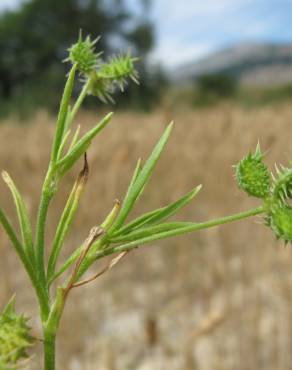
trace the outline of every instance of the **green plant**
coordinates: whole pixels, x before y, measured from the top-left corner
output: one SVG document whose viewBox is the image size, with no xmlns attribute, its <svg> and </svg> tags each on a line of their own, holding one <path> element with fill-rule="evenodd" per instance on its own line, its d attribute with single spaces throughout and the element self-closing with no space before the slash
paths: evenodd
<svg viewBox="0 0 292 370">
<path fill-rule="evenodd" d="M 49 166 L 42 188 L 35 234 L 33 235 L 30 218 L 24 202 L 15 184 L 7 173 L 3 171 L 3 178 L 10 189 L 14 199 L 20 226 L 20 239 L 4 212 L 0 208 L 0 221 L 31 280 L 39 303 L 40 317 L 43 330 L 44 370 L 55 370 L 55 343 L 59 325 L 65 305 L 71 290 L 91 282 L 110 269 L 134 248 L 158 240 L 220 225 L 264 213 L 267 223 L 278 237 L 286 241 L 292 241 L 291 208 L 287 201 L 292 195 L 292 168 L 283 168 L 277 171 L 277 177 L 272 180 L 268 170 L 263 161 L 263 156 L 258 145 L 255 154 L 250 154 L 236 166 L 236 175 L 239 186 L 249 194 L 261 199 L 263 204 L 259 207 L 244 212 L 205 222 L 173 222 L 168 219 L 193 200 L 201 189 L 200 185 L 173 203 L 142 215 L 131 221 L 127 220 L 149 180 L 172 131 L 173 123 L 168 126 L 144 165 L 139 159 L 123 202 L 116 201 L 113 208 L 100 226 L 94 226 L 83 244 L 76 249 L 70 257 L 59 265 L 59 256 L 78 208 L 83 189 L 88 179 L 89 169 L 86 153 L 93 139 L 110 121 L 112 114 L 105 115 L 101 122 L 80 138 L 78 129 L 69 144 L 70 126 L 87 94 L 94 94 L 103 100 L 109 100 L 116 87 L 123 89 L 127 79 L 132 78 L 135 82 L 137 77 L 134 67 L 135 60 L 128 55 L 114 58 L 107 63 L 102 61 L 99 54 L 94 53 L 94 43 L 87 37 L 84 41 L 80 35 L 78 42 L 69 49 L 68 61 L 72 64 L 61 101 Z M 0 327 L 0 369 L 13 369 L 26 354 L 26 350 L 34 343 L 25 320 L 22 316 L 17 316 L 14 311 L 14 300 L 4 311 L 0 319 L 5 325 Z M 45 232 L 49 205 L 58 190 L 58 186 L 63 177 L 82 156 L 84 160 L 83 168 L 73 186 L 59 221 L 49 254 L 48 261 L 45 257 Z M 103 270 L 88 278 L 83 277 L 89 268 L 103 257 L 116 254 Z M 74 105 L 70 106 L 71 96 L 77 72 L 80 76 L 84 87 Z M 56 280 L 69 270 L 69 276 L 60 283 Z M 9 330 L 10 336 L 6 335 L 5 324 L 15 329 Z M 53 283 L 57 289 L 51 289 Z M 15 355 L 11 355 L 11 347 Z"/>
</svg>

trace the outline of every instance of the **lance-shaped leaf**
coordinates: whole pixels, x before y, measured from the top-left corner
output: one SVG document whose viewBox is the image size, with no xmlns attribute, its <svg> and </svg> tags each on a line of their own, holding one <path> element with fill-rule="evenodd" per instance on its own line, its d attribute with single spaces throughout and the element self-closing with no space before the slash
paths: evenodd
<svg viewBox="0 0 292 370">
<path fill-rule="evenodd" d="M 199 185 L 188 193 L 176 201 L 172 203 L 167 206 L 161 208 L 147 213 L 137 218 L 118 230 L 117 232 L 113 234 L 113 237 L 128 233 L 128 232 L 146 225 L 152 225 L 166 220 L 176 213 L 182 208 L 188 204 L 198 194 L 202 187 L 203 186 Z"/>
<path fill-rule="evenodd" d="M 10 222 L 0 207 L 0 222 L 2 225 L 4 229 L 21 261 L 25 267 L 30 277 L 34 276 L 33 275 L 33 269 L 31 261 L 29 259 L 25 253 L 22 245 L 18 239 L 14 230 Z"/>
<path fill-rule="evenodd" d="M 120 212 L 113 226 L 109 231 L 110 235 L 122 225 L 135 203 L 141 192 L 150 178 L 156 164 L 167 142 L 173 126 L 172 122 L 166 129 L 153 151 L 138 175 L 134 183 L 130 188 L 128 193 L 124 201 Z"/>
<path fill-rule="evenodd" d="M 61 217 L 56 233 L 53 243 L 52 251 L 49 259 L 48 266 L 48 272 L 47 270 L 48 280 L 50 281 L 55 271 L 55 267 L 66 236 L 70 228 L 79 205 L 80 198 L 88 177 L 88 172 L 89 172 L 87 160 L 85 154 L 84 167 L 80 173 L 76 182 L 73 187 Z"/>
<path fill-rule="evenodd" d="M 67 155 L 60 160 L 57 164 L 58 171 L 62 175 L 66 173 L 84 153 L 85 153 L 91 142 L 98 133 L 109 123 L 113 113 L 109 113 L 93 128 L 80 139 L 77 142 L 68 153 Z"/>
<path fill-rule="evenodd" d="M 110 238 L 110 243 L 121 243 L 134 241 L 139 239 L 158 234 L 164 232 L 181 229 L 182 228 L 194 225 L 194 223 L 190 222 L 171 222 L 167 223 L 163 223 L 155 226 L 152 225 L 148 227 L 143 227 L 133 231 L 125 235 L 118 236 L 116 237 Z"/>
<path fill-rule="evenodd" d="M 57 158 L 59 160 L 63 154 L 65 146 L 67 142 L 71 132 L 71 130 L 69 130 L 65 133 L 59 148 Z"/>
<path fill-rule="evenodd" d="M 69 148 L 69 153 L 71 150 L 75 145 L 78 139 L 80 131 L 80 127 L 82 126 L 78 125 L 72 140 Z"/>
<path fill-rule="evenodd" d="M 129 185 L 125 196 L 124 203 L 126 203 L 127 202 L 130 195 L 133 187 L 137 179 L 137 178 L 141 171 L 141 158 L 138 159 L 138 160 L 133 174 Z"/>
<path fill-rule="evenodd" d="M 15 204 L 17 211 L 21 232 L 24 248 L 26 254 L 29 259 L 33 262 L 35 258 L 33 244 L 32 231 L 28 213 L 24 202 L 19 192 L 14 183 L 7 172 L 3 171 L 2 176 L 5 182 L 8 186 L 11 192 L 14 199 Z"/>
</svg>

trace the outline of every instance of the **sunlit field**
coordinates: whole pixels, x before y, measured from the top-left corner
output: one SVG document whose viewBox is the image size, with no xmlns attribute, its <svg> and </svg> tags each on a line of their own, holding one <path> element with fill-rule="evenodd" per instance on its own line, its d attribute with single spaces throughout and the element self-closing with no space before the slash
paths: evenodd
<svg viewBox="0 0 292 370">
<path fill-rule="evenodd" d="M 60 369 L 67 370 L 254 370 L 292 370 L 292 304 L 292 248 L 278 242 L 259 216 L 251 219 L 178 238 L 143 247 L 132 252 L 110 272 L 83 289 L 73 291 L 61 325 L 59 359 Z M 236 187 L 233 166 L 250 150 L 254 150 L 259 139 L 271 169 L 275 165 L 271 160 L 286 164 L 292 157 L 292 107 L 285 104 L 247 110 L 231 105 L 196 111 L 180 111 L 162 110 L 152 114 L 117 113 L 109 126 L 98 137 L 88 153 L 90 176 L 73 229 L 64 248 L 64 258 L 85 239 L 91 227 L 99 224 L 112 207 L 114 200 L 124 194 L 138 157 L 146 157 L 170 120 L 174 119 L 176 124 L 173 134 L 153 177 L 135 212 L 150 210 L 169 203 L 199 184 L 203 184 L 203 189 L 193 203 L 180 213 L 181 220 L 201 221 L 245 210 L 257 205 L 257 200 L 249 198 Z M 35 219 L 42 180 L 46 169 L 55 121 L 45 112 L 39 112 L 29 123 L 20 124 L 12 118 L 2 122 L 0 128 L 0 168 L 9 172 L 24 195 L 30 212 Z M 18 309 L 35 318 L 33 310 L 36 305 L 28 281 L 2 229 L 0 229 L 0 303 L 2 307 L 16 291 Z M 46 231 L 49 245 L 73 181 L 82 167 L 82 160 L 66 178 L 51 208 L 51 223 Z M 12 220 L 16 221 L 9 190 L 0 181 L 0 202 Z M 96 114 L 83 112 L 75 120 L 85 129 L 97 122 Z M 35 336 L 41 340 L 40 324 L 32 320 Z M 39 370 L 41 366 L 36 356 L 31 363 L 31 370 Z M 102 264 L 93 266 L 96 270 L 102 268 Z"/>
</svg>

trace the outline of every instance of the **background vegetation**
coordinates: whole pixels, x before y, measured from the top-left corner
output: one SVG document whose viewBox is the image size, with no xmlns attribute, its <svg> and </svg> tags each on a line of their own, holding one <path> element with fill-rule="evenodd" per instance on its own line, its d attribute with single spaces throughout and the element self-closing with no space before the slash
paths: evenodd
<svg viewBox="0 0 292 370">
<path fill-rule="evenodd" d="M 80 29 L 84 33 L 101 37 L 98 43 L 98 49 L 103 50 L 106 56 L 115 52 L 131 50 L 133 55 L 139 56 L 140 60 L 138 66 L 141 84 L 128 90 L 125 98 L 116 97 L 121 106 L 132 106 L 148 109 L 156 102 L 159 95 L 158 83 L 162 79 L 155 76 L 162 75 L 158 68 L 149 68 L 147 56 L 154 44 L 154 27 L 148 15 L 149 1 L 145 0 L 140 0 L 140 16 L 129 10 L 123 0 L 112 0 L 108 1 L 98 0 L 81 1 L 77 0 L 31 0 L 24 3 L 13 11 L 5 12 L 0 15 L 0 47 L 1 51 L 0 66 L 0 107 L 1 115 L 17 111 L 25 113 L 38 107 L 45 107 L 52 110 L 56 110 L 59 97 L 55 93 L 62 88 L 64 80 L 64 73 L 68 67 L 59 62 L 67 56 L 66 50 L 77 38 Z"/>
</svg>

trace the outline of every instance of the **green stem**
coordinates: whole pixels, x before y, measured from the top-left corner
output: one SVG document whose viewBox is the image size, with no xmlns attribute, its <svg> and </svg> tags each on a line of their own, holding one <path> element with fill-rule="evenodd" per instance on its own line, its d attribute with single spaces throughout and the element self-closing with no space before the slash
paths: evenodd
<svg viewBox="0 0 292 370">
<path fill-rule="evenodd" d="M 87 94 L 90 82 L 90 80 L 89 78 L 83 87 L 78 97 L 78 98 L 75 103 L 70 114 L 70 118 L 69 121 L 72 122 L 76 115 Z"/>
<path fill-rule="evenodd" d="M 44 341 L 43 345 L 44 351 L 44 370 L 55 370 L 55 351 L 56 335 L 55 333 L 51 333 L 46 330 L 44 330 Z"/>
<path fill-rule="evenodd" d="M 112 254 L 131 250 L 135 248 L 140 245 L 152 242 L 158 240 L 170 237 L 177 236 L 196 231 L 217 226 L 236 221 L 253 216 L 266 212 L 264 207 L 259 207 L 247 211 L 232 215 L 201 223 L 195 223 L 195 224 L 177 229 L 159 233 L 155 235 L 149 236 L 133 241 L 127 243 L 122 245 L 110 247 L 104 250 L 98 251 L 95 255 L 95 260 Z"/>
<path fill-rule="evenodd" d="M 65 132 L 66 126 L 66 120 L 68 113 L 68 109 L 73 88 L 76 70 L 77 66 L 74 64 L 70 71 L 64 90 L 60 106 L 56 127 L 56 131 L 53 146 L 51 160 L 51 164 L 55 164 L 58 154 L 59 149 Z"/>
<path fill-rule="evenodd" d="M 37 221 L 36 234 L 36 270 L 38 274 L 39 283 L 43 288 L 46 292 L 46 298 L 49 303 L 49 295 L 47 290 L 46 277 L 44 256 L 45 244 L 45 228 L 47 215 L 49 204 L 53 194 L 51 188 L 50 190 L 52 179 L 52 172 L 49 168 L 43 187 L 41 197 Z"/>
<path fill-rule="evenodd" d="M 43 322 L 44 344 L 44 370 L 55 370 L 55 348 L 56 336 L 59 325 L 64 308 L 66 299 L 66 293 L 62 287 L 58 287 L 55 301 L 51 308 L 50 313 L 46 322 Z"/>
</svg>

